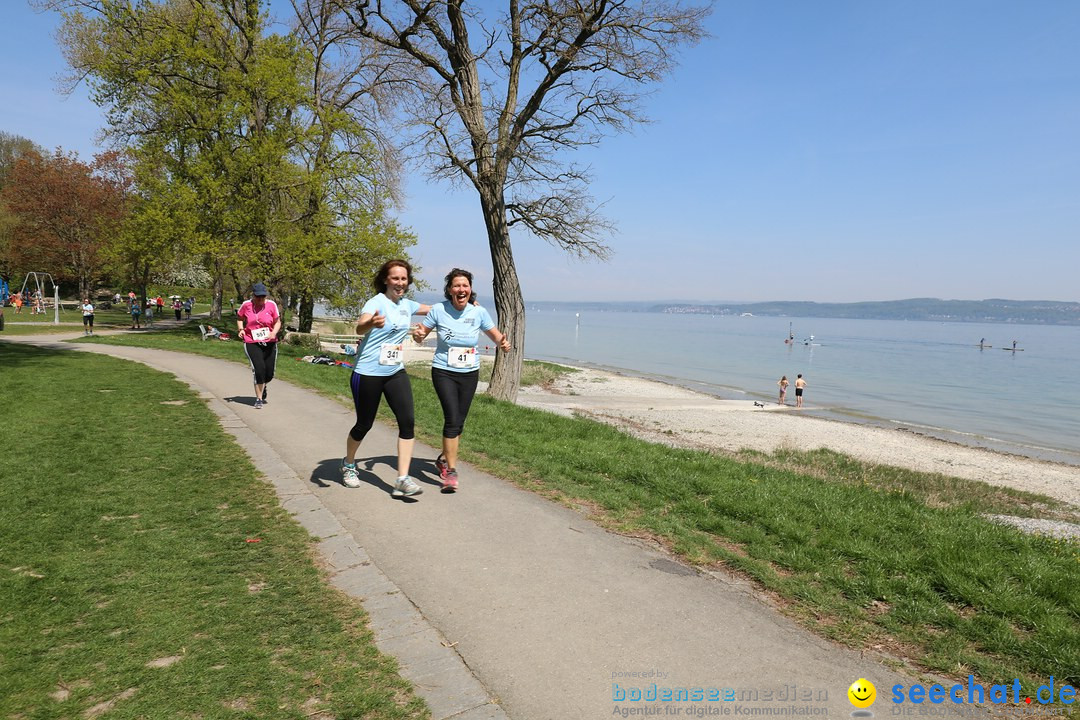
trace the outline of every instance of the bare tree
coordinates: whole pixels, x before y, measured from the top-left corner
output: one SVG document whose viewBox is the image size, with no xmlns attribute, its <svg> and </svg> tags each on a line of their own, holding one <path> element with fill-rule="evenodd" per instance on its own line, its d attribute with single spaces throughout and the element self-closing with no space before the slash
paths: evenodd
<svg viewBox="0 0 1080 720">
<path fill-rule="evenodd" d="M 643 93 L 672 69 L 677 48 L 700 40 L 709 8 L 684 4 L 678 0 L 510 0 L 498 18 L 470 6 L 463 0 L 324 0 L 339 4 L 359 33 L 425 69 L 422 79 L 402 85 L 403 105 L 413 128 L 412 147 L 424 159 L 433 177 L 471 184 L 479 194 L 493 266 L 495 303 L 500 323 L 515 349 L 497 357 L 489 393 L 498 398 L 515 400 L 519 386 L 525 329 L 525 308 L 509 236 L 516 225 L 577 256 L 605 257 L 610 252 L 604 241 L 613 229 L 588 192 L 589 171 L 575 163 L 569 153 L 644 120 L 638 106 Z"/>
</svg>

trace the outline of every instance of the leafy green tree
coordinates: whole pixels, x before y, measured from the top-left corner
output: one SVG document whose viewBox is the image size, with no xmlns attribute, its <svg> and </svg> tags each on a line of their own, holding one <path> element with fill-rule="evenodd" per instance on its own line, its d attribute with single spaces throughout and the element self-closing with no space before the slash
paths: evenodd
<svg viewBox="0 0 1080 720">
<path fill-rule="evenodd" d="M 130 176 L 120 155 L 112 151 L 98 155 L 91 164 L 80 162 L 76 154 L 58 151 L 47 158 L 31 151 L 18 159 L 8 174 L 6 184 L 2 192 L 3 203 L 16 218 L 9 253 L 15 264 L 49 272 L 55 276 L 77 282 L 79 297 L 88 297 L 106 267 L 105 248 L 110 239 L 117 235 L 129 211 Z"/>
<path fill-rule="evenodd" d="M 515 350 L 497 355 L 490 393 L 504 399 L 515 399 L 519 385 L 525 325 L 524 303 L 509 234 L 515 225 L 578 256 L 604 256 L 609 250 L 602 240 L 612 228 L 587 192 L 588 172 L 573 162 L 570 153 L 576 148 L 597 144 L 606 133 L 622 131 L 642 120 L 637 104 L 642 92 L 672 69 L 677 48 L 700 39 L 708 8 L 685 5 L 679 0 L 506 0 L 498 11 L 492 3 L 474 5 L 463 0 L 424 2 L 420 0 L 331 0 L 348 13 L 357 32 L 388 50 L 387 64 L 410 62 L 425 73 L 426 81 L 401 84 L 402 105 L 414 131 L 411 139 L 434 177 L 462 182 L 477 190 L 488 237 L 494 272 L 494 296 L 500 324 Z"/>
<path fill-rule="evenodd" d="M 227 279 L 240 296 L 252 279 L 267 281 L 277 295 L 299 298 L 302 324 L 309 328 L 314 301 L 321 297 L 342 308 L 354 305 L 358 286 L 350 279 L 357 273 L 367 274 L 389 254 L 401 256 L 414 239 L 387 216 L 394 178 L 380 148 L 387 148 L 363 124 L 373 111 L 372 92 L 356 83 L 357 71 L 346 68 L 353 55 L 333 43 L 342 14 L 298 23 L 298 30 L 286 36 L 269 34 L 261 3 L 256 0 L 177 0 L 131 4 L 123 0 L 51 0 L 45 5 L 68 10 L 61 41 L 75 74 L 88 78 L 96 101 L 108 109 L 110 136 L 131 146 L 137 165 L 153 168 L 146 176 L 163 178 L 147 196 L 182 188 L 197 198 L 195 227 L 184 246 L 214 278 L 212 316 L 219 317 Z"/>
<path fill-rule="evenodd" d="M 171 184 L 160 166 L 148 161 L 148 156 L 144 153 L 142 163 L 136 165 L 134 171 L 137 194 L 133 201 L 131 212 L 116 236 L 105 251 L 115 277 L 122 279 L 126 288 L 133 291 L 145 301 L 151 282 L 160 279 L 179 263 L 186 262 L 191 256 L 187 249 L 188 243 L 198 237 L 199 201 L 193 190 L 184 184 Z"/>
<path fill-rule="evenodd" d="M 6 183 L 7 176 L 18 158 L 30 152 L 35 152 L 39 155 L 45 156 L 48 152 L 29 139 L 16 135 L 0 131 L 0 192 Z M 9 249 L 11 241 L 11 232 L 16 218 L 9 212 L 4 204 L 0 201 L 0 275 L 11 278 L 15 272 L 21 269 L 14 266 L 13 260 L 9 255 Z"/>
<path fill-rule="evenodd" d="M 198 197 L 196 229 L 186 246 L 214 276 L 213 316 L 220 317 L 224 278 L 240 270 L 264 275 L 273 265 L 272 221 L 283 181 L 293 176 L 288 154 L 297 141 L 297 128 L 291 117 L 304 94 L 298 76 L 306 64 L 292 39 L 266 33 L 267 18 L 255 0 L 174 0 L 165 3 L 98 0 L 85 2 L 51 2 L 48 6 L 68 9 L 61 38 L 71 67 L 89 80 L 94 101 L 107 108 L 110 137 L 130 146 L 138 164 L 149 164 L 168 183 L 155 189 L 157 195 L 169 188 Z"/>
<path fill-rule="evenodd" d="M 13 167 L 18 158 L 31 152 L 35 152 L 43 156 L 47 154 L 46 150 L 31 140 L 11 133 L 0 131 L 0 190 L 6 183 L 7 175 Z"/>
<path fill-rule="evenodd" d="M 378 265 L 391 257 L 403 257 L 416 238 L 391 219 L 388 212 L 398 195 L 398 164 L 392 142 L 380 132 L 380 107 L 388 102 L 391 85 L 380 46 L 356 34 L 346 14 L 334 5 L 316 0 L 292 0 L 297 20 L 293 34 L 311 59 L 312 72 L 307 75 L 307 96 L 298 119 L 305 129 L 295 154 L 301 180 L 292 187 L 281 231 L 281 270 L 287 269 L 288 287 L 298 301 L 300 330 L 310 330 L 315 299 L 322 298 L 332 309 L 357 312 L 364 299 L 371 294 L 369 279 Z"/>
</svg>

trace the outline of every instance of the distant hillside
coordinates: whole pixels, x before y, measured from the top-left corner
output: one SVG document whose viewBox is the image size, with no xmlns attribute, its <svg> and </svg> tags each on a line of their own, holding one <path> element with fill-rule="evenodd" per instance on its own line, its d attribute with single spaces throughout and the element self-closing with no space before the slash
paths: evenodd
<svg viewBox="0 0 1080 720">
<path fill-rule="evenodd" d="M 870 319 L 921 320 L 936 321 L 1069 325 L 1080 325 L 1080 302 L 1022 301 L 999 299 L 975 301 L 945 300 L 929 298 L 917 298 L 897 301 L 845 303 L 787 302 L 769 302 L 737 304 L 660 304 L 651 306 L 649 311 L 656 312 L 687 314 L 736 315 L 747 313 L 763 316 Z"/>
</svg>

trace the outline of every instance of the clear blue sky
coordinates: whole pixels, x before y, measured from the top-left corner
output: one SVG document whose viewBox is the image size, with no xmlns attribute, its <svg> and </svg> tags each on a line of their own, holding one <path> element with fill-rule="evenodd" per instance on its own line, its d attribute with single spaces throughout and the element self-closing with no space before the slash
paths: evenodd
<svg viewBox="0 0 1080 720">
<path fill-rule="evenodd" d="M 610 262 L 579 262 L 529 235 L 515 236 L 513 247 L 527 300 L 805 300 L 836 302 L 924 297 L 1080 300 L 1080 3 L 1070 0 L 928 0 L 867 2 L 863 0 L 720 0 L 708 24 L 712 37 L 684 54 L 680 67 L 645 105 L 654 123 L 580 154 L 595 171 L 593 191 L 619 226 Z M 21 0 L 0 1 L 0 130 L 29 137 L 47 148 L 62 146 L 89 158 L 103 114 L 82 95 L 63 99 L 55 92 L 55 78 L 65 67 L 52 36 L 55 15 L 37 15 Z M 402 221 L 420 235 L 414 256 L 434 286 L 452 265 L 474 269 L 481 296 L 490 296 L 490 259 L 475 194 L 429 185 L 418 171 L 409 178 Z"/>
</svg>

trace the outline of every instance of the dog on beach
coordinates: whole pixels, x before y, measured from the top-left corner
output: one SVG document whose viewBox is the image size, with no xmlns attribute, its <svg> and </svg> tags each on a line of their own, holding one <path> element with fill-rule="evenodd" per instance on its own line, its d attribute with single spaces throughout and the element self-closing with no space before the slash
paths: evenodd
<svg viewBox="0 0 1080 720">
<path fill-rule="evenodd" d="M 757 407 L 764 408 L 765 406 L 765 404 L 757 401 L 754 401 L 754 406 Z"/>
</svg>

